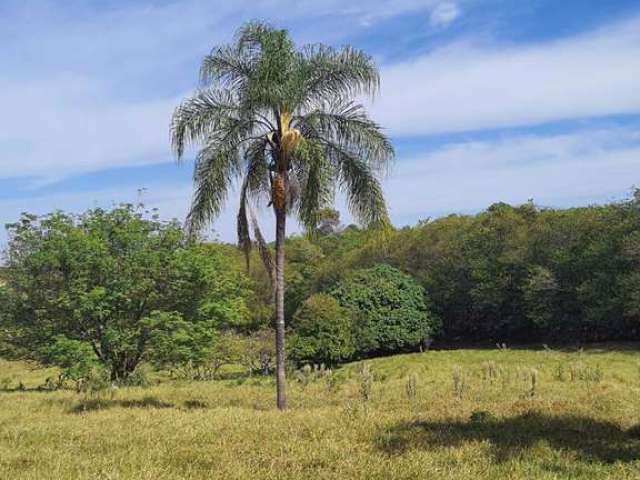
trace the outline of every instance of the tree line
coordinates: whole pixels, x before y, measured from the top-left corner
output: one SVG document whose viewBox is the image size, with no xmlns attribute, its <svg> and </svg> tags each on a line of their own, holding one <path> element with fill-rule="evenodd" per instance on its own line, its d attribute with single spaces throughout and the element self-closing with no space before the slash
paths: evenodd
<svg viewBox="0 0 640 480">
<path fill-rule="evenodd" d="M 304 238 L 290 239 L 289 299 L 288 314 L 293 318 L 303 299 L 311 293 L 325 291 L 340 278 L 355 270 L 381 264 L 392 266 L 411 276 L 423 289 L 426 303 L 437 327 L 433 334 L 435 341 L 442 343 L 470 342 L 501 343 L 557 342 L 562 343 L 638 339 L 640 322 L 640 196 L 637 191 L 631 199 L 606 205 L 564 209 L 541 208 L 530 202 L 520 206 L 497 203 L 477 215 L 454 215 L 387 232 L 366 231 L 351 227 L 311 241 Z"/>
<path fill-rule="evenodd" d="M 567 343 L 638 339 L 640 329 L 640 194 L 628 200 L 599 206 L 564 209 L 539 208 L 531 202 L 517 207 L 499 203 L 476 215 L 454 215 L 399 229 L 364 229 L 340 226 L 337 211 L 325 211 L 314 230 L 288 238 L 285 276 L 288 287 L 284 311 L 289 338 L 287 353 L 291 367 L 314 363 L 331 366 L 353 359 L 411 351 L 453 343 Z M 194 240 L 176 223 L 159 221 L 156 213 L 125 204 L 111 210 L 93 209 L 79 215 L 58 212 L 43 216 L 24 214 L 19 221 L 8 226 L 9 239 L 0 289 L 0 350 L 4 355 L 60 365 L 69 379 L 81 379 L 97 368 L 105 369 L 112 381 L 126 381 L 142 362 L 195 378 L 213 378 L 225 363 L 244 364 L 250 372 L 271 373 L 275 366 L 273 293 L 270 275 L 257 260 L 247 269 L 241 250 L 232 245 Z"/>
</svg>

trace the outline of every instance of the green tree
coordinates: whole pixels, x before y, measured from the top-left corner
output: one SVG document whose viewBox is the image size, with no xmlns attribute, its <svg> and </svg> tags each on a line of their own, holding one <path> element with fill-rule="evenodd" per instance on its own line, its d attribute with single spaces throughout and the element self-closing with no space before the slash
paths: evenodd
<svg viewBox="0 0 640 480">
<path fill-rule="evenodd" d="M 323 260 L 324 256 L 320 248 L 306 237 L 295 236 L 288 238 L 285 244 L 287 253 L 287 263 L 285 271 L 285 280 L 287 287 L 287 294 L 285 300 L 285 320 L 290 323 L 294 315 L 300 306 L 308 297 L 314 293 L 313 289 L 318 267 Z"/>
<path fill-rule="evenodd" d="M 273 371 L 275 364 L 275 345 L 273 341 L 273 330 L 264 328 L 254 332 L 246 338 L 246 346 L 243 354 L 242 363 L 246 368 L 250 376 L 257 371 L 261 372 L 264 376 Z"/>
<path fill-rule="evenodd" d="M 406 351 L 415 348 L 425 339 L 430 337 L 436 331 L 437 323 L 430 314 L 425 303 L 425 293 L 421 286 L 409 276 L 388 265 L 379 265 L 373 268 L 356 271 L 339 283 L 331 293 L 342 306 L 350 310 L 355 317 L 355 333 L 358 353 L 365 356 Z"/>
<path fill-rule="evenodd" d="M 355 351 L 355 344 L 352 331 L 352 318 L 350 312 L 339 304 L 335 298 L 326 294 L 315 294 L 308 298 L 301 306 L 296 313 L 293 320 L 294 334 L 291 339 L 289 351 L 292 358 L 298 362 L 304 362 L 323 363 L 331 366 L 351 358 Z"/>
<path fill-rule="evenodd" d="M 275 300 L 277 407 L 286 409 L 285 378 L 284 246 L 287 216 L 295 214 L 308 231 L 317 226 L 319 212 L 332 203 L 336 184 L 345 191 L 352 212 L 363 224 L 386 225 L 388 220 L 382 189 L 377 176 L 393 157 L 393 148 L 377 124 L 369 119 L 363 107 L 352 100 L 363 94 L 374 94 L 379 84 L 379 74 L 370 56 L 348 47 L 340 50 L 316 44 L 297 50 L 288 33 L 260 23 L 248 23 L 238 30 L 234 44 L 215 48 L 203 61 L 201 69 L 202 88 L 175 110 L 172 121 L 172 144 L 179 159 L 188 143 L 202 146 L 196 157 L 194 178 L 195 192 L 187 223 L 190 230 L 195 233 L 220 212 L 227 194 L 236 179 L 241 182 L 238 230 L 240 244 L 246 252 L 252 247 L 249 233 L 250 199 L 264 198 L 273 209 L 275 217 L 275 270 L 273 274 Z"/>
<path fill-rule="evenodd" d="M 150 219 L 128 204 L 109 211 L 97 209 L 75 216 L 59 212 L 41 217 L 25 214 L 19 222 L 9 226 L 9 243 L 5 273 L 5 287 L 11 311 L 3 317 L 17 352 L 46 361 L 53 357 L 41 354 L 46 347 L 61 337 L 86 344 L 92 349 L 99 362 L 110 370 L 112 380 L 125 380 L 148 353 L 151 330 L 162 328 L 173 329 L 180 322 L 202 323 L 207 329 L 228 327 L 243 323 L 246 310 L 242 272 L 234 271 L 226 256 L 212 247 L 185 243 L 180 225 Z M 160 323 L 157 315 L 171 312 L 171 317 Z"/>
<path fill-rule="evenodd" d="M 328 291 L 356 270 L 386 263 L 410 275 L 424 288 L 431 303 L 430 310 L 443 322 L 436 339 L 451 342 L 562 342 L 637 339 L 640 334 L 640 194 L 632 199 L 611 204 L 567 209 L 538 208 L 531 201 L 519 206 L 497 203 L 477 215 L 452 215 L 432 221 L 422 221 L 412 227 L 378 232 L 350 227 L 332 235 L 313 237 L 312 242 L 322 254 L 313 256 L 289 255 L 287 269 L 295 295 L 287 297 L 291 307 L 314 293 Z"/>
<path fill-rule="evenodd" d="M 624 314 L 627 321 L 636 332 L 640 326 L 640 230 L 636 230 L 623 239 L 623 246 L 622 251 L 623 257 L 629 261 L 630 267 L 627 272 L 623 271 L 619 273 L 619 279 L 623 295 L 624 303 Z"/>
</svg>

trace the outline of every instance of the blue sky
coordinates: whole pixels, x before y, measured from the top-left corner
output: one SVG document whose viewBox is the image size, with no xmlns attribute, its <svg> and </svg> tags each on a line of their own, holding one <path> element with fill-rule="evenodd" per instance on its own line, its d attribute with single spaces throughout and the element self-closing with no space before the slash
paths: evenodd
<svg viewBox="0 0 640 480">
<path fill-rule="evenodd" d="M 640 5 L 637 1 L 611 0 L 442 0 L 264 1 L 0 0 L 0 219 L 3 224 L 17 219 L 21 211 L 44 213 L 57 208 L 73 211 L 141 199 L 167 217 L 183 218 L 189 204 L 191 164 L 176 165 L 170 153 L 168 127 L 172 108 L 195 88 L 200 59 L 214 46 L 229 41 L 235 28 L 248 19 L 264 19 L 289 30 L 299 43 L 351 44 L 374 55 L 382 72 L 382 89 L 369 111 L 391 135 L 398 153 L 397 162 L 384 186 L 395 225 L 411 224 L 422 218 L 478 211 L 495 202 L 523 203 L 531 198 L 543 206 L 564 207 L 623 199 L 640 180 Z M 213 227 L 221 239 L 233 241 L 237 198 L 231 194 L 228 207 Z M 270 218 L 267 211 L 262 220 L 267 232 Z"/>
</svg>

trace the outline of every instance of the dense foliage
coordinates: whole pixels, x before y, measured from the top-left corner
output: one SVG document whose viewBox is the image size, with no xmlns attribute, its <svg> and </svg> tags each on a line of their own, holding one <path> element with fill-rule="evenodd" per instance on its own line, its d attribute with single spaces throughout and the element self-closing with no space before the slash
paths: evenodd
<svg viewBox="0 0 640 480">
<path fill-rule="evenodd" d="M 337 233 L 319 237 L 312 242 L 301 237 L 288 240 L 297 254 L 288 265 L 292 291 L 288 312 L 296 310 L 295 300 L 320 291 L 330 291 L 355 270 L 382 264 L 389 264 L 412 276 L 425 290 L 432 313 L 442 324 L 436 339 L 440 342 L 521 342 L 554 341 L 559 342 L 598 341 L 637 338 L 640 332 L 640 199 L 637 195 L 630 200 L 607 205 L 565 209 L 540 208 L 531 203 L 516 207 L 500 203 L 475 216 L 453 215 L 384 234 L 349 227 Z"/>
<path fill-rule="evenodd" d="M 239 327 L 246 323 L 250 312 L 245 303 L 249 293 L 247 279 L 215 245 L 186 245 L 179 225 L 147 218 L 134 207 L 126 205 L 109 211 L 95 209 L 77 217 L 60 212 L 41 217 L 24 214 L 20 221 L 8 227 L 10 239 L 5 270 L 3 329 L 15 349 L 23 355 L 64 366 L 80 354 L 91 352 L 99 362 L 110 370 L 112 379 L 120 380 L 129 376 L 155 345 L 155 351 L 173 356 L 166 362 L 187 358 L 195 362 L 202 361 L 211 343 L 214 330 Z"/>
<path fill-rule="evenodd" d="M 341 305 L 349 310 L 354 318 L 354 330 L 358 354 L 365 355 L 400 352 L 414 349 L 434 332 L 434 322 L 426 309 L 424 289 L 409 276 L 392 267 L 382 264 L 369 269 L 355 271 L 340 282 L 331 292 Z"/>
<path fill-rule="evenodd" d="M 293 319 L 293 327 L 296 333 L 291 338 L 289 352 L 290 357 L 298 362 L 302 362 L 331 365 L 350 359 L 356 350 L 353 333 L 352 317 L 350 312 L 339 304 L 337 300 L 331 296 L 324 294 L 315 294 L 308 298 L 297 311 Z"/>
<path fill-rule="evenodd" d="M 418 349 L 422 339 L 432 337 L 437 344 L 457 342 L 514 343 L 548 342 L 563 343 L 634 339 L 640 338 L 640 197 L 607 205 L 558 210 L 540 208 L 531 203 L 516 207 L 500 203 L 475 216 L 454 215 L 388 232 L 339 227 L 333 214 L 331 227 L 288 239 L 286 323 L 291 333 L 290 359 L 295 362 L 335 364 L 355 358 Z M 229 245 L 186 242 L 179 226 L 150 219 L 128 205 L 109 211 L 93 210 L 78 216 L 56 213 L 42 217 L 26 215 L 9 227 L 10 240 L 0 288 L 0 355 L 36 359 L 61 366 L 67 380 L 77 382 L 98 365 L 106 366 L 115 380 L 127 377 L 144 359 L 162 368 L 209 378 L 225 363 L 243 364 L 249 372 L 270 373 L 274 368 L 273 321 L 273 292 L 269 275 L 258 265 L 246 273 L 241 251 Z"/>
</svg>

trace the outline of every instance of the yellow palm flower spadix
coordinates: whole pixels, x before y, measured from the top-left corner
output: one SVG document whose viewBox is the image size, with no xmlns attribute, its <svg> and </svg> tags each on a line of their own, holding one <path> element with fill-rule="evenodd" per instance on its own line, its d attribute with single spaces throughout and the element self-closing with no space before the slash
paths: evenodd
<svg viewBox="0 0 640 480">
<path fill-rule="evenodd" d="M 294 150 L 299 143 L 302 136 L 300 131 L 295 128 L 290 128 L 291 114 L 284 110 L 280 115 L 281 136 L 280 143 L 283 153 L 287 154 Z"/>
</svg>

